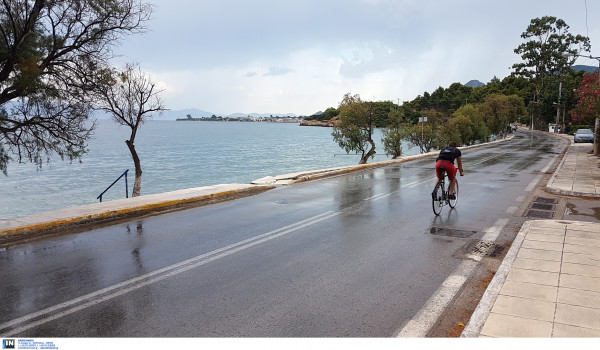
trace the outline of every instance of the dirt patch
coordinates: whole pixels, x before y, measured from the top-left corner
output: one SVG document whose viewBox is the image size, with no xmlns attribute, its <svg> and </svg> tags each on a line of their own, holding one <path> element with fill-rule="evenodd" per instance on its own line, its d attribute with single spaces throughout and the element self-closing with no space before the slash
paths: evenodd
<svg viewBox="0 0 600 350">
<path fill-rule="evenodd" d="M 488 275 L 481 278 L 479 280 L 476 286 L 477 286 L 477 288 L 482 290 L 484 291 L 491 282 L 494 276 L 495 276 L 495 272 L 487 269 Z"/>
</svg>

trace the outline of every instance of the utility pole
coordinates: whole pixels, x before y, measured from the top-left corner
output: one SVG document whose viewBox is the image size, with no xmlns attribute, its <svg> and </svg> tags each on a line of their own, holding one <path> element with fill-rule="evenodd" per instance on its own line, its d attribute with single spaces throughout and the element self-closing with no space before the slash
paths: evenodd
<svg viewBox="0 0 600 350">
<path fill-rule="evenodd" d="M 560 121 L 560 109 L 561 97 L 562 85 L 562 81 L 560 81 L 559 84 L 559 91 L 557 107 L 556 123 L 554 132 L 557 133 L 559 129 L 558 129 Z"/>
</svg>

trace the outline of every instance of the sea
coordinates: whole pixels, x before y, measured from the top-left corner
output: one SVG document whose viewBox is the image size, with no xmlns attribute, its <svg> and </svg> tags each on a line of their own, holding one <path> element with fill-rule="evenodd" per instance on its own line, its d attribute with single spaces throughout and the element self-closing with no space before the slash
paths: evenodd
<svg viewBox="0 0 600 350">
<path fill-rule="evenodd" d="M 260 178 L 310 170 L 314 170 L 358 164 L 361 156 L 353 153 L 348 154 L 333 140 L 331 127 L 301 126 L 296 123 L 194 121 L 150 120 L 140 126 L 134 144 L 141 160 L 142 171 L 141 194 L 152 194 L 218 184 L 249 183 Z M 98 196 L 128 169 L 128 194 L 123 177 L 103 195 L 102 200 L 107 201 L 131 196 L 134 177 L 134 165 L 125 141 L 130 136 L 130 129 L 111 120 L 100 119 L 87 148 L 88 152 L 80 160 L 70 161 L 57 158 L 43 164 L 41 168 L 31 164 L 9 163 L 8 176 L 0 174 L 0 219 L 9 219 L 54 210 L 100 202 Z M 381 143 L 382 131 L 377 129 L 374 136 L 377 154 L 369 163 L 388 159 Z M 404 156 L 420 153 L 418 147 L 403 145 Z"/>
</svg>

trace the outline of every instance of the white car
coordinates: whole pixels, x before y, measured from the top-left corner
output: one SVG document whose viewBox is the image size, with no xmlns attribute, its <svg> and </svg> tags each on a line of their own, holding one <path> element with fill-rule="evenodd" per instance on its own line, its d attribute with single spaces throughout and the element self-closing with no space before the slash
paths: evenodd
<svg viewBox="0 0 600 350">
<path fill-rule="evenodd" d="M 574 141 L 575 143 L 582 142 L 589 142 L 593 143 L 594 141 L 594 134 L 592 130 L 590 129 L 580 129 L 575 132 L 574 137 Z"/>
</svg>

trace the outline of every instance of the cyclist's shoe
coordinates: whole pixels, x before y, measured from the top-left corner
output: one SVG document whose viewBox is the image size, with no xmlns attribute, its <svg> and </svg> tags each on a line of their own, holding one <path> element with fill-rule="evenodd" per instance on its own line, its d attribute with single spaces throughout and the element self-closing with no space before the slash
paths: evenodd
<svg viewBox="0 0 600 350">
<path fill-rule="evenodd" d="M 457 197 L 453 194 L 449 194 L 448 197 L 449 200 L 455 200 L 456 198 Z"/>
<path fill-rule="evenodd" d="M 431 193 L 432 197 L 433 200 L 437 200 L 436 191 L 435 191 Z"/>
</svg>

